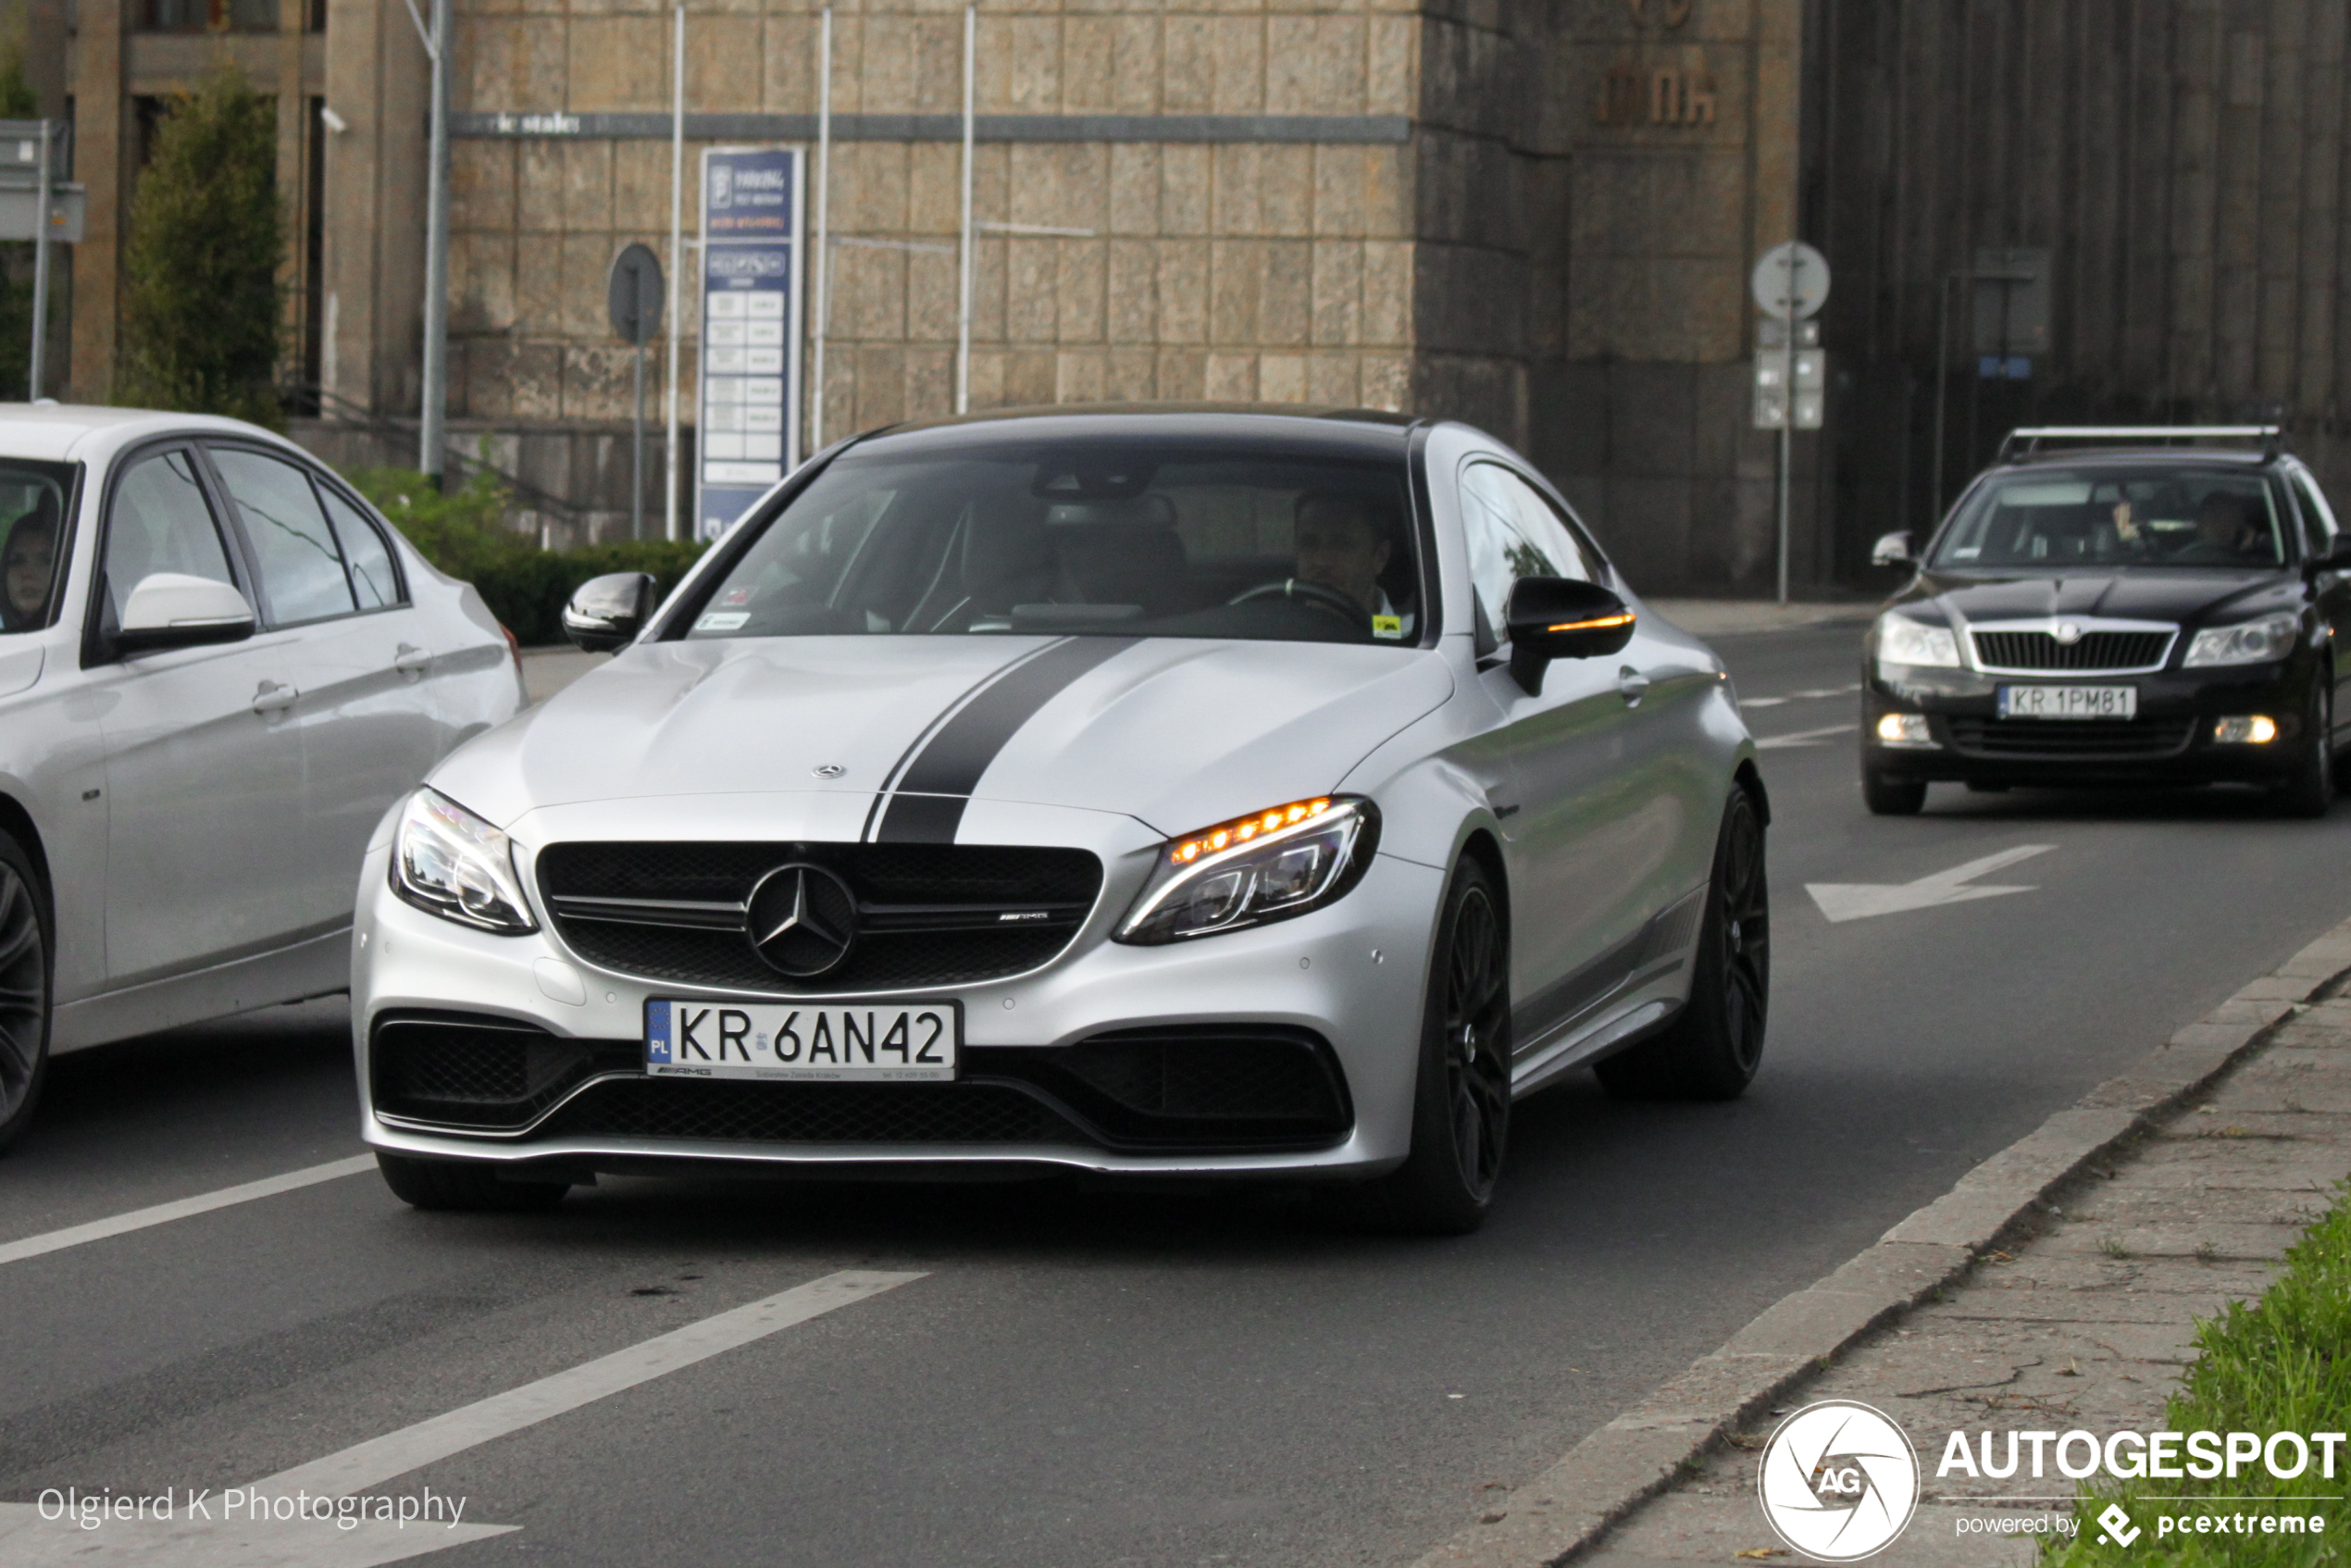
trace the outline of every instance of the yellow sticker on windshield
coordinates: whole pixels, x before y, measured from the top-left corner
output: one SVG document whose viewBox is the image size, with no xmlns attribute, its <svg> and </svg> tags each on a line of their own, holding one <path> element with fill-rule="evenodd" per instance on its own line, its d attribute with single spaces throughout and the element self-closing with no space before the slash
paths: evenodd
<svg viewBox="0 0 2351 1568">
<path fill-rule="evenodd" d="M 1402 638 L 1403 632 L 1401 616 L 1375 615 L 1372 618 L 1373 632 L 1375 637 L 1393 639 Z"/>
</svg>

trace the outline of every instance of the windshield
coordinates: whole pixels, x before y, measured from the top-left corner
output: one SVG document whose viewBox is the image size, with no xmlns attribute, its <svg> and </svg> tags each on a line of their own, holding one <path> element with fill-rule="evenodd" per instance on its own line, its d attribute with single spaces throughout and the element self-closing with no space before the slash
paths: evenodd
<svg viewBox="0 0 2351 1568">
<path fill-rule="evenodd" d="M 1981 486 L 1947 530 L 1934 556 L 1935 566 L 1967 567 L 2158 566 L 2244 568 L 2278 567 L 2286 562 L 2286 527 L 2275 490 L 2257 472 L 2163 466 L 2138 471 L 2110 467 L 2071 471 L 2041 469 L 1994 479 Z"/>
<path fill-rule="evenodd" d="M 844 453 L 774 518 L 700 607 L 690 638 L 859 634 L 1105 633 L 1254 640 L 1405 642 L 1417 641 L 1423 594 L 1407 504 L 1403 459 L 1300 456 L 1295 446 L 1253 448 L 1232 440 L 1169 437 L 1010 444 L 1000 441 L 914 454 Z"/>
<path fill-rule="evenodd" d="M 0 458 L 0 635 L 45 628 L 53 617 L 63 553 L 64 525 L 74 470 L 73 465 Z"/>
</svg>

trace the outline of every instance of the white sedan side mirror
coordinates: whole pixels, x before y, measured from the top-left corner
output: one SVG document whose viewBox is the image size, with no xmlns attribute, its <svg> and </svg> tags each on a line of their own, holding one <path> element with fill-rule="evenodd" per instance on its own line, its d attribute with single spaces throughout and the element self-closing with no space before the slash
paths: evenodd
<svg viewBox="0 0 2351 1568">
<path fill-rule="evenodd" d="M 1898 566 L 1917 565 L 1912 546 L 1912 537 L 1908 531 L 1885 533 L 1875 541 L 1871 555 L 1872 565 L 1877 566 Z"/>
<path fill-rule="evenodd" d="M 124 604 L 116 643 L 127 653 L 244 640 L 252 635 L 256 625 L 253 610 L 240 591 L 230 584 L 186 574 L 161 572 L 149 575 L 135 584 Z"/>
</svg>

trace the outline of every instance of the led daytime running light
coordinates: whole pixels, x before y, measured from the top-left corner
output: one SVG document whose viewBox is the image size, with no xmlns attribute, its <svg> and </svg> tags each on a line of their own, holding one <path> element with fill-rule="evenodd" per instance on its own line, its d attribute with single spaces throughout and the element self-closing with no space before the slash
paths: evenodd
<svg viewBox="0 0 2351 1568">
<path fill-rule="evenodd" d="M 1220 824 L 1170 843 L 1168 850 L 1168 865 L 1178 867 L 1191 865 L 1206 854 L 1213 854 L 1327 813 L 1334 803 L 1328 797 L 1291 803 Z"/>
</svg>

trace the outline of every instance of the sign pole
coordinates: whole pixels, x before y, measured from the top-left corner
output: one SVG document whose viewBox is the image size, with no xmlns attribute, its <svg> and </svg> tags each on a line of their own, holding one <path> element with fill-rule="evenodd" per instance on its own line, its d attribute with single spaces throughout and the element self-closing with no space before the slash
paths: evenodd
<svg viewBox="0 0 2351 1568">
<path fill-rule="evenodd" d="M 634 412 L 632 440 L 632 516 L 631 540 L 643 539 L 644 513 L 643 476 L 645 434 L 645 348 L 641 339 L 634 350 Z"/>
<path fill-rule="evenodd" d="M 432 0 L 433 23 L 429 52 L 431 74 L 429 116 L 428 218 L 418 467 L 440 488 L 444 488 L 449 227 L 448 48 L 451 33 L 451 0 Z"/>
<path fill-rule="evenodd" d="M 1784 605 L 1789 601 L 1790 507 L 1792 470 L 1792 437 L 1797 416 L 1797 392 L 1796 381 L 1797 322 L 1796 301 L 1800 298 L 1799 275 L 1804 263 L 1801 251 L 1792 252 L 1787 268 L 1785 400 L 1786 412 L 1780 428 L 1777 509 L 1777 602 Z"/>
<path fill-rule="evenodd" d="M 955 389 L 955 412 L 960 415 L 969 411 L 971 317 L 973 287 L 973 193 L 974 172 L 976 45 L 976 6 L 967 5 L 964 20 L 963 124 L 957 370 Z"/>
<path fill-rule="evenodd" d="M 828 184 L 831 140 L 831 93 L 833 9 L 829 5 L 822 9 L 820 28 L 818 144 L 815 187 L 815 246 L 812 255 L 815 318 L 814 329 L 809 448 L 812 453 L 822 449 L 825 405 L 826 359 L 829 288 Z"/>
<path fill-rule="evenodd" d="M 673 88 L 669 290 L 665 391 L 666 402 L 665 537 L 673 541 L 678 539 L 681 480 L 678 372 L 678 290 L 684 271 L 682 253 L 682 186 L 685 9 L 682 4 L 676 6 L 673 54 Z"/>
<path fill-rule="evenodd" d="M 34 270 L 30 361 L 28 381 L 28 402 L 37 402 L 43 397 L 50 255 L 50 206 L 52 170 L 52 125 L 45 117 L 41 122 L 38 170 L 38 191 L 35 203 Z"/>
</svg>

